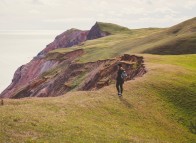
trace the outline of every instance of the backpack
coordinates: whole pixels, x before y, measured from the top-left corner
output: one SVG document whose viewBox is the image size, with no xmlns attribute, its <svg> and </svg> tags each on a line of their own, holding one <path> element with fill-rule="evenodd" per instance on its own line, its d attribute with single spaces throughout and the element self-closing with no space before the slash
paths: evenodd
<svg viewBox="0 0 196 143">
<path fill-rule="evenodd" d="M 127 75 L 126 71 L 123 71 L 121 75 L 121 78 L 124 79 L 128 76 Z"/>
</svg>

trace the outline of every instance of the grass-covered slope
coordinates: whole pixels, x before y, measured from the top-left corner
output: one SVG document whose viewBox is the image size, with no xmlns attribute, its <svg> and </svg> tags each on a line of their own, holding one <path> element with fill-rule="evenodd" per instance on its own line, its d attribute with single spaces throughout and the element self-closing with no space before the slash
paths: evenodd
<svg viewBox="0 0 196 143">
<path fill-rule="evenodd" d="M 70 49 L 65 48 L 55 50 L 50 52 L 65 53 L 71 50 L 80 49 L 85 49 L 86 54 L 78 59 L 78 61 L 83 62 L 100 60 L 101 59 L 112 58 L 116 56 L 121 55 L 128 52 L 131 53 L 146 53 L 164 55 L 168 55 L 173 54 L 171 55 L 190 54 L 196 54 L 196 18 L 194 18 L 179 24 L 166 29 L 153 28 L 149 28 L 130 30 L 129 29 L 121 30 L 125 28 L 106 23 L 101 23 L 100 25 L 104 31 L 111 31 L 112 35 L 101 38 L 94 40 L 90 40 L 83 43 Z"/>
<path fill-rule="evenodd" d="M 116 93 L 115 85 L 109 86 L 97 91 L 87 92 L 71 92 L 63 96 L 51 98 L 28 98 L 17 100 L 4 99 L 4 106 L 0 106 L 0 111 L 1 115 L 0 122 L 1 126 L 0 139 L 1 142 L 19 143 L 24 142 L 75 142 L 79 143 L 88 142 L 120 142 L 124 143 L 133 142 L 138 143 L 143 142 L 158 143 L 162 142 L 173 143 L 180 143 L 185 142 L 192 143 L 196 142 L 196 138 L 195 134 L 196 128 L 195 121 L 196 123 L 196 96 L 196 55 L 169 56 L 147 55 L 142 55 L 144 56 L 148 73 L 142 77 L 124 83 L 125 90 L 122 98 L 119 98 Z"/>
<path fill-rule="evenodd" d="M 62 54 L 79 49 L 84 49 L 85 53 L 83 56 L 80 57 L 75 61 L 80 62 L 84 62 L 101 60 L 111 58 L 115 58 L 113 57 L 119 56 L 129 51 L 131 51 L 132 52 L 135 48 L 141 44 L 138 40 L 142 41 L 143 38 L 152 34 L 164 30 L 162 29 L 157 29 L 145 28 L 147 29 L 142 29 L 132 30 L 131 34 L 124 33 L 120 33 L 112 35 L 97 39 L 93 40 L 89 40 L 77 46 L 75 46 L 71 48 L 62 48 L 54 50 L 49 53 L 50 56 L 52 56 L 52 53 L 55 54 L 57 53 Z"/>
<path fill-rule="evenodd" d="M 177 54 L 175 55 L 182 54 L 191 54 L 196 53 L 196 18 L 192 18 L 192 19 L 186 21 L 171 27 L 163 32 L 157 35 L 159 40 L 155 42 L 158 44 L 154 44 L 154 46 L 149 48 L 144 51 L 145 53 L 160 54 Z"/>
</svg>

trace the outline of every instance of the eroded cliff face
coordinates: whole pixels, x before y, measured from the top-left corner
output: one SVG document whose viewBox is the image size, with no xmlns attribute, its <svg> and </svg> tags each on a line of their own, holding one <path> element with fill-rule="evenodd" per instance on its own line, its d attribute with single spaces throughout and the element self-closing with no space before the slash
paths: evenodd
<svg viewBox="0 0 196 143">
<path fill-rule="evenodd" d="M 73 60 L 84 53 L 82 49 L 74 51 L 70 52 L 63 55 L 64 60 L 55 59 L 51 60 L 41 59 L 35 59 L 26 66 L 21 67 L 16 71 L 15 76 L 12 83 L 1 95 L 1 97 L 6 98 L 12 98 L 35 97 L 42 97 L 57 96 L 62 95 L 72 90 L 96 90 L 109 85 L 115 83 L 116 74 L 118 69 L 117 68 L 117 64 L 121 62 L 128 75 L 127 80 L 130 80 L 138 76 L 141 76 L 146 73 L 145 67 L 144 66 L 142 57 L 138 57 L 134 55 L 125 55 L 121 57 L 117 57 L 114 59 L 110 59 L 102 60 L 94 62 L 82 63 L 77 63 Z M 33 66 L 36 67 L 36 70 L 32 69 Z"/>
<path fill-rule="evenodd" d="M 51 43 L 32 60 L 29 63 L 18 68 L 14 75 L 14 77 L 11 84 L 0 94 L 0 98 L 12 98 L 35 97 L 39 97 L 58 96 L 70 91 L 75 90 L 95 90 L 111 84 L 115 82 L 115 80 L 117 69 L 117 65 L 120 61 L 122 63 L 128 74 L 127 81 L 139 76 L 143 75 L 146 71 L 143 63 L 143 58 L 132 55 L 125 55 L 121 57 L 117 57 L 114 59 L 108 59 L 94 62 L 82 63 L 76 63 L 75 59 L 85 54 L 83 50 L 84 49 L 80 49 L 62 54 L 56 53 L 49 53 L 50 51 L 58 48 L 69 47 L 80 44 L 82 42 L 102 37 L 109 35 L 109 33 L 104 32 L 100 30 L 99 25 L 96 23 L 91 29 L 90 31 L 83 31 L 75 29 L 72 29 L 65 32 L 56 37 L 54 41 Z"/>
<path fill-rule="evenodd" d="M 0 97 L 5 97 L 9 98 L 13 96 L 13 93 L 17 91 L 23 87 L 24 86 L 29 84 L 32 80 L 36 80 L 39 76 L 40 75 L 51 68 L 56 66 L 59 63 L 56 61 L 47 61 L 44 59 L 36 58 L 29 62 L 29 63 L 18 68 L 14 75 L 14 77 L 11 84 L 2 92 Z"/>
<path fill-rule="evenodd" d="M 45 49 L 41 51 L 38 55 L 46 55 L 48 52 L 58 48 L 66 48 L 71 47 L 75 45 L 77 45 L 87 40 L 91 40 L 103 37 L 110 35 L 110 33 L 102 31 L 99 26 L 97 22 L 96 22 L 94 26 L 89 30 L 86 30 L 84 31 L 72 28 L 73 29 L 68 30 L 57 36 L 53 42 L 47 45 Z"/>
<path fill-rule="evenodd" d="M 73 47 L 72 46 L 80 44 L 80 43 L 85 41 L 87 40 L 87 36 L 89 32 L 90 31 L 83 31 L 76 29 L 72 29 L 68 30 L 61 34 L 57 36 L 53 42 L 47 45 L 45 49 L 38 54 L 39 55 L 47 54 L 49 51 L 59 48 Z"/>
<path fill-rule="evenodd" d="M 87 39 L 90 40 L 99 38 L 104 37 L 110 35 L 110 33 L 106 32 L 101 30 L 98 23 L 96 21 L 96 24 L 92 27 L 87 36 Z"/>
</svg>

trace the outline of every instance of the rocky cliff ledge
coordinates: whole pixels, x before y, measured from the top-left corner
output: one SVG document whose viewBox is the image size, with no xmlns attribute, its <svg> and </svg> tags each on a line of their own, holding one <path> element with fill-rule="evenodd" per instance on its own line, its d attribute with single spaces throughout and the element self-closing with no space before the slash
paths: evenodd
<svg viewBox="0 0 196 143">
<path fill-rule="evenodd" d="M 6 98 L 12 98 L 35 97 L 41 97 L 58 96 L 70 91 L 75 90 L 94 90 L 99 89 L 105 86 L 115 83 L 115 81 L 117 70 L 117 64 L 121 62 L 123 66 L 128 74 L 127 80 L 130 80 L 136 77 L 141 76 L 146 73 L 146 71 L 143 62 L 143 58 L 133 55 L 126 55 L 112 59 L 100 60 L 95 62 L 79 63 L 75 63 L 74 60 L 77 57 L 83 55 L 83 49 L 78 50 L 74 51 L 64 54 L 64 60 L 59 61 L 58 59 L 48 60 L 36 60 L 31 62 L 25 66 L 20 67 L 16 72 L 12 83 L 1 95 L 1 97 Z M 36 69 L 32 69 L 33 66 Z"/>
</svg>

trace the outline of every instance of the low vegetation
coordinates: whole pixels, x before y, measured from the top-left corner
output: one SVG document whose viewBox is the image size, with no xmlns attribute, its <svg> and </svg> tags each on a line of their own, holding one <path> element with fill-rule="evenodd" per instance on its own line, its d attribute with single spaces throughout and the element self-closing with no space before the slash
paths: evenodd
<svg viewBox="0 0 196 143">
<path fill-rule="evenodd" d="M 147 69 L 147 73 L 142 77 L 125 82 L 124 87 L 124 92 L 122 97 L 118 97 L 115 86 L 115 84 L 108 86 L 96 91 L 73 91 L 59 97 L 37 98 L 27 98 L 11 100 L 9 99 L 4 99 L 3 104 L 0 108 L 0 142 L 19 143 L 24 142 L 28 143 L 41 142 L 51 143 L 56 142 L 66 142 L 70 143 L 74 142 L 81 143 L 102 142 L 115 143 L 139 143 L 143 142 L 158 143 L 195 143 L 196 141 L 196 61 L 195 22 L 196 18 L 166 29 L 151 28 L 131 30 L 117 25 L 98 23 L 103 31 L 110 32 L 112 35 L 94 40 L 87 41 L 71 48 L 63 48 L 52 51 L 47 55 L 47 59 L 58 59 L 58 54 L 62 55 L 68 52 L 78 49 L 83 49 L 85 53 L 74 61 L 79 62 L 87 62 L 116 57 L 125 53 L 138 55 L 144 57 L 145 65 Z M 85 74 L 78 77 L 78 79 L 62 86 L 74 86 L 79 84 L 85 76 Z M 54 76 L 62 68 L 58 66 L 58 69 L 53 69 L 42 75 L 46 77 Z"/>
<path fill-rule="evenodd" d="M 1 120 L 1 127 L 0 140 L 3 142 L 124 142 L 171 142 L 175 143 L 188 142 L 192 143 L 196 141 L 195 130 L 195 126 L 196 116 L 195 112 L 196 78 L 196 55 L 169 56 L 147 55 L 143 55 L 145 59 L 148 73 L 140 78 L 126 82 L 124 86 L 125 90 L 122 98 L 118 98 L 114 85 L 109 86 L 97 91 L 79 92 L 71 92 L 63 96 L 50 98 L 28 98 L 16 100 L 4 99 L 4 106 L 0 106 Z"/>
</svg>

